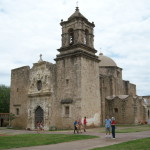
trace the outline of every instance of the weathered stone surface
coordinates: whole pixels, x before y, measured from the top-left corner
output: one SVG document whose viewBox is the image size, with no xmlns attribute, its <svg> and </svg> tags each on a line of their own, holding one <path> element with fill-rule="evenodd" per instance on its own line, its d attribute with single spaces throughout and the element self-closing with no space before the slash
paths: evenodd
<svg viewBox="0 0 150 150">
<path fill-rule="evenodd" d="M 11 75 L 11 95 L 10 112 L 16 115 L 16 119 L 14 120 L 12 126 L 17 127 L 35 129 L 38 122 L 42 122 L 45 130 L 60 128 L 73 128 L 73 124 L 74 120 L 83 119 L 86 115 L 87 119 L 87 126 L 92 127 L 102 125 L 106 116 L 107 115 L 116 117 L 118 123 L 137 123 L 145 120 L 150 116 L 146 116 L 148 112 L 147 106 L 143 105 L 143 98 L 137 97 L 136 94 L 136 85 L 122 79 L 122 69 L 118 67 L 113 60 L 103 55 L 99 58 L 94 54 L 97 52 L 94 48 L 94 38 L 93 29 L 95 25 L 91 23 L 80 13 L 78 7 L 74 14 L 66 21 L 61 20 L 62 32 L 62 45 L 58 50 L 60 53 L 55 57 L 56 65 L 49 62 L 43 61 L 40 54 L 40 60 L 36 63 L 34 63 L 31 69 L 27 66 L 12 70 Z"/>
</svg>

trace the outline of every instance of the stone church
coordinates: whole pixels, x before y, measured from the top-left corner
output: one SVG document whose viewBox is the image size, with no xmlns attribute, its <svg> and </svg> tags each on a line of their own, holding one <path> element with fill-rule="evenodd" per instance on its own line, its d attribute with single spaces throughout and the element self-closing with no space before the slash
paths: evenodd
<svg viewBox="0 0 150 150">
<path fill-rule="evenodd" d="M 87 117 L 87 126 L 93 127 L 102 125 L 107 114 L 116 118 L 117 123 L 124 124 L 126 123 L 131 124 L 146 120 L 146 107 L 143 102 L 143 98 L 136 95 L 136 86 L 128 81 L 124 81 L 122 78 L 122 71 L 112 59 L 100 53 L 99 57 L 96 54 L 97 51 L 94 47 L 94 34 L 93 30 L 95 26 L 93 22 L 89 22 L 80 12 L 77 6 L 75 12 L 65 21 L 61 20 L 62 32 L 61 36 L 62 38 L 62 42 L 61 46 L 58 50 L 59 54 L 55 58 L 55 64 L 42 60 L 42 56 L 40 54 L 40 60 L 36 63 L 34 63 L 32 68 L 25 66 L 11 70 L 11 89 L 10 112 L 16 116 L 12 123 L 13 127 L 28 128 L 35 130 L 37 121 L 43 122 L 45 130 L 48 130 L 52 128 L 73 128 L 73 123 L 76 119 Z"/>
</svg>

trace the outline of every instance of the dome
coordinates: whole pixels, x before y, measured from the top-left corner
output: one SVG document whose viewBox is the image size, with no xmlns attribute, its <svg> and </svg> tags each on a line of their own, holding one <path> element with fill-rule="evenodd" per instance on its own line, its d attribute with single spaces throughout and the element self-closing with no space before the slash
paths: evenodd
<svg viewBox="0 0 150 150">
<path fill-rule="evenodd" d="M 76 9 L 74 13 L 67 19 L 70 20 L 74 18 L 85 18 L 83 19 L 88 20 L 79 12 L 79 8 L 77 6 Z"/>
<path fill-rule="evenodd" d="M 99 59 L 100 61 L 99 66 L 113 66 L 114 67 L 115 66 L 116 68 L 117 64 L 116 65 L 115 61 L 108 57 L 103 55 L 103 53 L 100 53 L 99 55 Z"/>
</svg>

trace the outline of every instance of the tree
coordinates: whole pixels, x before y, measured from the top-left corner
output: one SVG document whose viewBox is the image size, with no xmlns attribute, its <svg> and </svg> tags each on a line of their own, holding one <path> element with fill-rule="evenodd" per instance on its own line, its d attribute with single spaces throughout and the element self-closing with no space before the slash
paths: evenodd
<svg viewBox="0 0 150 150">
<path fill-rule="evenodd" d="M 10 99 L 10 87 L 4 85 L 0 85 L 0 113 L 9 113 Z"/>
<path fill-rule="evenodd" d="M 9 116 L 9 126 L 10 128 L 12 124 L 12 120 L 15 119 L 15 114 L 10 113 Z"/>
</svg>

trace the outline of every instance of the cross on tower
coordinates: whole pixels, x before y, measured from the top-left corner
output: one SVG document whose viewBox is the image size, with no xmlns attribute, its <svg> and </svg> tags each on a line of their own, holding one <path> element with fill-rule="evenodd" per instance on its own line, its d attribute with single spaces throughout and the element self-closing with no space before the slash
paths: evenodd
<svg viewBox="0 0 150 150">
<path fill-rule="evenodd" d="M 99 55 L 103 55 L 102 50 L 102 48 L 100 48 L 100 52 Z"/>
<path fill-rule="evenodd" d="M 42 54 L 40 54 L 40 60 L 42 60 Z"/>
<path fill-rule="evenodd" d="M 42 54 L 38 55 L 40 56 L 40 58 L 38 62 L 42 62 L 43 61 L 42 58 Z"/>
</svg>

